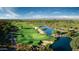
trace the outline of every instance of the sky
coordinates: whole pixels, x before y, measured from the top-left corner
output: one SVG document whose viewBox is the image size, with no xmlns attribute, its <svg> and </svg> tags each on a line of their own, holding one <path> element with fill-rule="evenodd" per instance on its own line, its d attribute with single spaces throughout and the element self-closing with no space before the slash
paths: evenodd
<svg viewBox="0 0 79 59">
<path fill-rule="evenodd" d="M 44 18 L 49 19 L 54 19 L 54 18 L 58 19 L 67 18 L 71 18 L 69 19 L 74 18 L 79 19 L 79 8 L 77 7 L 0 7 L 0 19 L 40 19 Z"/>
</svg>

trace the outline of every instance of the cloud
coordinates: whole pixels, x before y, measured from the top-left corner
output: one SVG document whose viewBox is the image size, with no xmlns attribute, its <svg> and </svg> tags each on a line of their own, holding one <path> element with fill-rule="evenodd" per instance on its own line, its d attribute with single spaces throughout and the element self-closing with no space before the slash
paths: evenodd
<svg viewBox="0 0 79 59">
<path fill-rule="evenodd" d="M 31 11 L 30 12 L 25 14 L 25 15 L 22 16 L 22 14 L 17 14 L 14 10 L 14 8 L 1 8 L 0 6 L 0 11 L 4 12 L 2 13 L 0 13 L 0 19 L 44 19 L 42 18 L 51 19 L 79 19 L 79 15 L 75 16 L 77 15 L 73 16 L 75 15 L 71 16 L 65 15 L 53 15 L 56 14 L 60 14 L 61 12 L 60 11 L 50 12 L 53 14 L 50 15 L 48 11 L 47 13 L 49 14 L 43 14 L 45 13 L 41 11 L 37 12 Z"/>
<path fill-rule="evenodd" d="M 19 15 L 17 14 L 13 11 L 10 9 L 6 8 L 7 15 L 8 14 L 9 14 L 15 17 L 17 17 Z"/>
<path fill-rule="evenodd" d="M 2 7 L 0 7 L 0 11 L 3 12 L 4 11 Z"/>
<path fill-rule="evenodd" d="M 14 18 L 13 19 L 19 18 L 19 15 L 15 13 L 12 9 L 6 8 L 5 7 L 6 12 L 5 16 L 8 18 L 12 18 L 10 19 Z"/>
<path fill-rule="evenodd" d="M 62 12 L 57 11 L 55 11 L 51 13 L 55 14 L 60 14 Z"/>
<path fill-rule="evenodd" d="M 43 15 L 30 15 L 23 18 L 26 19 L 36 19 L 47 18 L 47 16 Z"/>
<path fill-rule="evenodd" d="M 79 19 L 79 16 L 71 16 L 63 15 L 65 16 L 61 15 L 57 16 L 54 16 L 50 15 L 52 16 L 48 15 L 34 15 L 30 16 L 26 16 L 25 19 Z"/>
<path fill-rule="evenodd" d="M 11 8 L 0 8 L 0 11 L 3 11 L 3 13 L 1 13 L 0 19 L 14 19 L 19 18 L 19 15 L 14 12 Z"/>
</svg>

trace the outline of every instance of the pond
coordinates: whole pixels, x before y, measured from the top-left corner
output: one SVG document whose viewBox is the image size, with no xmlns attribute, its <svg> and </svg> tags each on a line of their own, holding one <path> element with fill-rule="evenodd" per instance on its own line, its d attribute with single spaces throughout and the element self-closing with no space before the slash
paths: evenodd
<svg viewBox="0 0 79 59">
<path fill-rule="evenodd" d="M 54 31 L 54 29 L 47 26 L 41 26 L 40 28 L 48 35 L 50 36 Z"/>
<path fill-rule="evenodd" d="M 70 45 L 70 43 L 72 39 L 68 37 L 61 37 L 59 38 L 58 39 L 58 40 L 54 42 L 51 46 L 51 48 L 55 51 L 71 51 L 72 49 Z"/>
</svg>

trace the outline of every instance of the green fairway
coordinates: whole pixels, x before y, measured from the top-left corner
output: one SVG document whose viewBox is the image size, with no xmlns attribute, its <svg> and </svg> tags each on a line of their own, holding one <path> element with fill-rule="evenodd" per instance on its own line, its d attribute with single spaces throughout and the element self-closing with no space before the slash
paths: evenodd
<svg viewBox="0 0 79 59">
<path fill-rule="evenodd" d="M 17 39 L 16 40 L 17 40 L 17 43 L 30 44 L 30 41 L 32 41 L 32 43 L 31 43 L 32 45 L 39 45 L 38 43 L 40 42 L 41 39 L 43 41 L 43 40 L 50 40 L 52 41 L 55 40 L 55 38 L 46 35 L 46 34 L 42 35 L 36 31 L 33 27 L 34 27 L 29 25 L 27 26 L 27 24 L 22 24 L 21 26 L 23 26 L 18 32 L 21 34 L 17 35 Z M 19 25 L 21 24 L 17 25 L 17 28 L 18 26 L 20 27 Z M 23 26 L 24 25 L 24 26 Z M 25 26 L 26 25 L 26 26 Z"/>
</svg>

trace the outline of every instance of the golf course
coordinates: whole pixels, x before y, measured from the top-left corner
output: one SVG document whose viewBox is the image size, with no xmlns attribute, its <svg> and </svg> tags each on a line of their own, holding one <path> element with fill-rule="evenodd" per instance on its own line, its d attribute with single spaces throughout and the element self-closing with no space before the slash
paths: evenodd
<svg viewBox="0 0 79 59">
<path fill-rule="evenodd" d="M 78 21 L 72 20 L 9 20 L 3 21 L 5 20 L 0 20 L 0 32 L 2 32 L 0 40 L 1 40 L 0 42 L 0 46 L 3 47 L 7 46 L 9 48 L 14 48 L 18 51 L 49 51 L 54 50 L 50 48 L 50 45 L 54 43 L 56 40 L 57 42 L 56 34 L 57 36 L 57 32 L 60 32 L 62 38 L 63 37 L 68 37 L 72 39 L 71 43 L 69 43 L 73 50 L 78 50 L 79 43 L 75 44 L 76 43 L 76 39 L 77 41 L 78 43 L 79 41 L 78 39 L 79 35 L 79 21 L 77 20 Z M 75 42 L 74 44 L 74 38 L 75 40 L 76 38 Z M 72 31 L 70 30 L 71 28 L 72 30 Z M 7 40 L 6 38 L 7 36 Z M 60 42 L 59 44 L 61 44 Z"/>
</svg>

